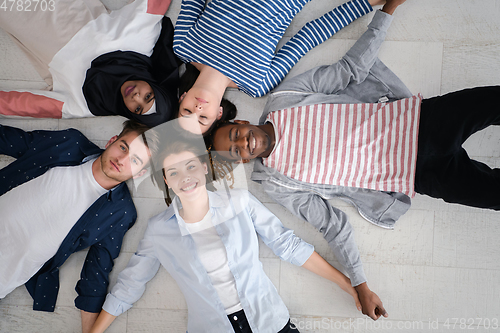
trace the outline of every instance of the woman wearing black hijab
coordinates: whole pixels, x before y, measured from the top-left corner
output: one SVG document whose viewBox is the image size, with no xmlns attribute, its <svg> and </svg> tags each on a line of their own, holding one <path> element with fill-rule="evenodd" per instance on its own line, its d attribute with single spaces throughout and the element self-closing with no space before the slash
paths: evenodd
<svg viewBox="0 0 500 333">
<path fill-rule="evenodd" d="M 132 119 L 150 126 L 154 126 L 176 117 L 177 111 L 177 90 L 179 83 L 178 67 L 179 61 L 173 53 L 172 49 L 173 31 L 173 26 L 169 18 L 163 17 L 162 30 L 151 57 L 129 51 L 115 51 L 100 56 L 92 61 L 91 67 L 87 72 L 85 81 L 83 85 L 83 92 L 89 109 L 92 114 L 97 116 L 114 115 L 120 115 Z"/>
<path fill-rule="evenodd" d="M 152 126 L 176 117 L 177 110 L 178 63 L 172 51 L 173 28 L 169 18 L 163 17 L 171 1 L 159 0 L 137 0 L 109 14 L 98 0 L 59 0 L 53 11 L 33 12 L 28 25 L 13 16 L 0 17 L 0 26 L 14 37 L 33 62 L 44 79 L 53 80 L 52 90 L 42 90 L 0 91 L 0 114 L 44 118 L 74 118 L 109 115 L 121 115 Z"/>
</svg>

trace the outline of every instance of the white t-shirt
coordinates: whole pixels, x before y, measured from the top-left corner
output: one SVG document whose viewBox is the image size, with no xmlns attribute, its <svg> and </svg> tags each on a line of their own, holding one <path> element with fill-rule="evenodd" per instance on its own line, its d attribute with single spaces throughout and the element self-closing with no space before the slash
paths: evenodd
<svg viewBox="0 0 500 333">
<path fill-rule="evenodd" d="M 231 314 L 242 309 L 236 287 L 236 282 L 228 266 L 227 253 L 224 245 L 221 239 L 211 221 L 211 215 L 210 210 L 200 222 L 192 223 L 186 223 L 186 226 L 196 244 L 197 252 L 201 262 L 204 266 L 212 282 L 212 284 L 216 290 L 223 304 L 227 314 Z"/>
<path fill-rule="evenodd" d="M 49 259 L 55 255 L 62 242 L 74 225 L 91 205 L 107 191 L 98 184 L 92 173 L 92 164 L 95 158 L 79 166 L 67 167 L 55 167 L 38 177 L 16 187 L 0 197 L 0 211 L 2 215 L 0 221 L 0 298 L 4 297 L 17 287 L 27 282 Z"/>
</svg>

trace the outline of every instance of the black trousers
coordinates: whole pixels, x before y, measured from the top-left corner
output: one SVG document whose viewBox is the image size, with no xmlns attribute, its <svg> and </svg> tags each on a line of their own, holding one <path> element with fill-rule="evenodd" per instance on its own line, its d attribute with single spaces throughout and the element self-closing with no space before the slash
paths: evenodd
<svg viewBox="0 0 500 333">
<path fill-rule="evenodd" d="M 243 310 L 227 315 L 233 327 L 235 333 L 252 333 L 251 329 L 248 323 L 247 319 Z M 276 333 L 300 333 L 295 326 L 291 324 L 290 319 L 285 327 Z"/>
<path fill-rule="evenodd" d="M 415 187 L 416 192 L 437 198 L 441 198 L 448 202 L 489 209 L 500 210 L 500 168 L 493 169 L 483 163 L 471 159 L 462 147 L 467 138 L 473 134 L 491 125 L 500 125 L 500 86 L 468 89 L 428 99 L 422 101 L 418 140 L 418 150 L 416 166 Z"/>
</svg>

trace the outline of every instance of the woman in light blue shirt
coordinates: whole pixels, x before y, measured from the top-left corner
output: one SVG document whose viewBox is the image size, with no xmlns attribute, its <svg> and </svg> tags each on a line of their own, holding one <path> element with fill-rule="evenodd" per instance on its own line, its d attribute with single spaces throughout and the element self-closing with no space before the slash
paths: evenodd
<svg viewBox="0 0 500 333">
<path fill-rule="evenodd" d="M 288 311 L 271 281 L 265 274 L 259 258 L 259 245 L 257 235 L 283 260 L 305 268 L 336 283 L 353 297 L 359 311 L 361 307 L 357 295 L 348 278 L 330 265 L 313 250 L 313 246 L 303 241 L 282 225 L 279 219 L 275 216 L 246 190 L 234 190 L 214 192 L 206 190 L 207 161 L 202 157 L 207 153 L 195 148 L 187 141 L 170 143 L 160 155 L 163 167 L 156 179 L 164 183 L 177 195 L 167 210 L 150 219 L 147 229 L 137 251 L 130 260 L 127 267 L 119 274 L 117 282 L 107 297 L 103 308 L 91 332 L 103 332 L 117 316 L 129 309 L 143 294 L 147 282 L 153 278 L 162 264 L 175 280 L 184 294 L 188 308 L 188 329 L 189 333 L 206 332 L 298 332 L 290 322 Z"/>
</svg>

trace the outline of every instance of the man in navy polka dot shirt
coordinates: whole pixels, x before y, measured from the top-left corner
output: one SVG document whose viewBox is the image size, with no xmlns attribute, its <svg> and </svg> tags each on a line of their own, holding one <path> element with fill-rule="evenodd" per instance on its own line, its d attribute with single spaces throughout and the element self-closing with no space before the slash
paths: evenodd
<svg viewBox="0 0 500 333">
<path fill-rule="evenodd" d="M 3 216 L 0 225 L 0 299 L 24 283 L 34 300 L 33 310 L 54 311 L 59 287 L 59 268 L 72 253 L 88 248 L 88 253 L 76 289 L 78 296 L 75 300 L 75 306 L 81 310 L 83 328 L 100 310 L 107 292 L 108 276 L 113 266 L 113 261 L 119 254 L 124 233 L 135 223 L 137 215 L 129 190 L 124 181 L 144 174 L 149 164 L 150 153 L 145 138 L 146 126 L 130 121 L 126 121 L 122 132 L 109 140 L 104 151 L 91 142 L 81 133 L 74 129 L 58 131 L 37 131 L 27 132 L 16 128 L 0 125 L 0 154 L 8 155 L 17 159 L 0 170 L 0 210 Z"/>
</svg>

